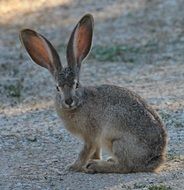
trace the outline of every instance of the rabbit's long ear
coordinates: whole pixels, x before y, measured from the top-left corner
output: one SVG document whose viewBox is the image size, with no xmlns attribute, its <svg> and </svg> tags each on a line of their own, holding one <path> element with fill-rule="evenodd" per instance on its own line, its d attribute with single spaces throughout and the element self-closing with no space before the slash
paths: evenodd
<svg viewBox="0 0 184 190">
<path fill-rule="evenodd" d="M 28 29 L 25 29 L 20 31 L 20 39 L 26 50 L 34 62 L 41 66 L 46 68 L 54 75 L 58 70 L 62 69 L 62 65 L 61 65 L 59 57 L 55 49 L 49 41 L 44 37 L 40 34 L 32 30 Z"/>
<path fill-rule="evenodd" d="M 90 50 L 92 42 L 93 30 L 94 20 L 92 15 L 88 14 L 87 14 L 83 16 L 74 29 L 71 35 L 70 39 L 68 43 L 67 50 L 67 57 L 68 65 L 74 68 L 77 66 L 79 70 L 80 68 L 81 63 L 83 60 L 88 54 Z"/>
</svg>

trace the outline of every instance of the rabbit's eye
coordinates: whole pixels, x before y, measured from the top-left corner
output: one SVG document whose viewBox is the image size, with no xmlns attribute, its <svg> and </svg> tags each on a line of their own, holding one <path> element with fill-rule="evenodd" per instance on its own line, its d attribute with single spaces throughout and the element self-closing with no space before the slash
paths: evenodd
<svg viewBox="0 0 184 190">
<path fill-rule="evenodd" d="M 58 86 L 56 86 L 56 90 L 59 92 L 60 91 Z"/>
<path fill-rule="evenodd" d="M 79 83 L 77 81 L 76 86 L 76 90 L 79 86 Z"/>
</svg>

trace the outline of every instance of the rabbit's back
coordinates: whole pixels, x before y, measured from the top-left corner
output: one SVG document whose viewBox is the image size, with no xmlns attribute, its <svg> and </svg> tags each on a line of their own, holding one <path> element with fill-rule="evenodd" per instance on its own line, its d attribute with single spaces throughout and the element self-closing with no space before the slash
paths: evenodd
<svg viewBox="0 0 184 190">
<path fill-rule="evenodd" d="M 155 138 L 160 135 L 165 136 L 165 130 L 163 124 L 158 115 L 145 101 L 145 100 L 135 93 L 131 91 L 126 88 L 110 85 L 101 85 L 101 86 L 93 88 L 86 89 L 86 103 L 90 109 L 88 110 L 94 118 L 98 118 L 97 121 L 110 123 L 113 125 L 113 129 L 120 131 L 124 130 L 129 131 L 134 134 L 145 139 L 146 138 L 150 139 L 151 138 Z"/>
<path fill-rule="evenodd" d="M 145 157 L 152 157 L 160 155 L 164 158 L 167 141 L 167 136 L 164 125 L 158 115 L 145 101 L 145 100 L 135 93 L 125 88 L 109 85 L 102 85 L 94 88 L 89 87 L 86 91 L 86 104 L 91 109 L 85 110 L 89 113 L 88 119 L 94 124 L 91 129 L 92 131 L 95 127 L 101 131 L 96 134 L 98 138 L 99 136 L 102 145 L 109 146 L 108 148 L 111 148 L 112 143 L 108 143 L 118 139 L 122 139 L 124 145 L 124 149 L 126 149 L 129 158 L 132 157 L 132 158 L 140 156 L 144 161 Z M 100 136 L 97 134 L 101 134 Z"/>
</svg>

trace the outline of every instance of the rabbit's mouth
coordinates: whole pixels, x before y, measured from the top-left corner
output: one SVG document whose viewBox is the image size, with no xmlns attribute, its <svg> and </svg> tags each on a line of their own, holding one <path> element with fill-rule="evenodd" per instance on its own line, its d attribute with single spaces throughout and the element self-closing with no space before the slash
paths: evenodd
<svg viewBox="0 0 184 190">
<path fill-rule="evenodd" d="M 70 105 L 66 104 L 65 100 L 64 102 L 63 100 L 63 108 L 67 110 L 72 110 L 77 108 L 77 106 L 75 102 L 71 102 L 73 103 Z"/>
<path fill-rule="evenodd" d="M 63 109 L 69 110 L 73 110 L 77 108 L 80 104 L 80 102 L 77 97 L 74 97 L 71 99 L 72 98 L 65 100 L 62 101 L 62 105 Z"/>
</svg>

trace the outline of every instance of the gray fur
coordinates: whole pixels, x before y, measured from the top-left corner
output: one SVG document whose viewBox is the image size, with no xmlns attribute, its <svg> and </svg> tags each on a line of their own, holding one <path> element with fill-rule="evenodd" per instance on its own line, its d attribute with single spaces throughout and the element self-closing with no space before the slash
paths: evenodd
<svg viewBox="0 0 184 190">
<path fill-rule="evenodd" d="M 76 51 L 78 56 L 84 59 L 87 55 L 91 45 L 87 45 L 88 50 L 84 52 L 82 45 L 79 44 L 81 51 L 77 50 L 68 51 L 68 59 L 70 63 L 68 67 L 64 68 L 61 65 L 54 75 L 58 88 L 58 90 L 55 101 L 55 106 L 58 114 L 62 119 L 67 130 L 80 138 L 84 141 L 84 146 L 79 155 L 77 160 L 68 168 L 72 170 L 93 173 L 99 172 L 102 173 L 118 173 L 141 172 L 149 172 L 156 171 L 164 161 L 167 142 L 167 135 L 163 124 L 157 113 L 137 94 L 125 88 L 111 85 L 107 85 L 84 87 L 79 84 L 79 79 L 80 63 L 74 61 L 77 60 L 72 52 Z M 74 48 L 72 36 L 77 36 L 77 32 L 84 28 L 91 34 L 93 29 L 93 20 L 90 14 L 86 15 L 80 20 L 72 33 L 69 46 Z M 100 153 L 102 148 L 106 148 L 112 157 L 108 161 L 101 160 Z M 92 36 L 86 38 L 86 43 L 91 44 Z"/>
</svg>

